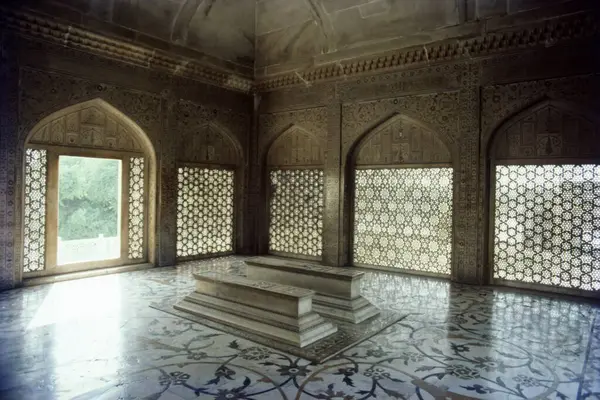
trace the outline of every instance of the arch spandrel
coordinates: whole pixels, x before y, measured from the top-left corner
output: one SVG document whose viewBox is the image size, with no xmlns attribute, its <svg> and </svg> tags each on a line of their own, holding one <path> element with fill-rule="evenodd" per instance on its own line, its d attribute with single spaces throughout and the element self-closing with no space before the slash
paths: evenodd
<svg viewBox="0 0 600 400">
<path fill-rule="evenodd" d="M 35 144 L 86 148 L 117 150 L 124 151 L 141 152 L 145 150 L 137 132 L 130 120 L 102 100 L 96 99 L 69 107 L 54 113 L 45 118 L 33 128 L 27 143 Z"/>
<path fill-rule="evenodd" d="M 367 134 L 359 143 L 355 151 L 355 164 L 367 166 L 405 164 L 450 164 L 452 160 L 451 154 L 447 146 L 437 136 L 432 130 L 412 119 L 403 115 L 396 114 Z"/>
<path fill-rule="evenodd" d="M 297 125 L 292 125 L 276 138 L 269 148 L 267 155 L 267 165 L 272 167 L 281 166 L 322 166 L 324 163 L 324 142 L 308 131 Z"/>
<path fill-rule="evenodd" d="M 501 125 L 493 138 L 491 154 L 495 160 L 502 161 L 532 159 L 555 159 L 600 158 L 600 133 L 596 122 L 573 107 L 563 103 L 550 100 L 545 100 L 523 110 Z"/>
<path fill-rule="evenodd" d="M 242 165 L 242 156 L 241 147 L 237 141 L 223 128 L 213 122 L 202 125 L 198 130 L 188 132 L 180 143 L 180 148 L 178 154 L 179 160 L 183 162 L 187 162 L 207 164 L 230 165 Z"/>
</svg>

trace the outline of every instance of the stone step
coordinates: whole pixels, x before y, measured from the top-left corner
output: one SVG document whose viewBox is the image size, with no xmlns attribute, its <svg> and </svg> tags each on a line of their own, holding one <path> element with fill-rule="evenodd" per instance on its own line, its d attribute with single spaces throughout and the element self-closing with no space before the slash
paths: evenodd
<svg viewBox="0 0 600 400">
<path fill-rule="evenodd" d="M 357 271 L 339 267 L 331 267 L 299 261 L 287 260 L 271 257 L 256 257 L 245 261 L 247 265 L 247 278 L 261 280 L 313 290 L 318 293 L 313 298 L 313 308 L 322 315 L 352 323 L 359 323 L 379 314 L 379 310 L 360 294 L 360 283 L 364 275 L 363 271 Z"/>
<path fill-rule="evenodd" d="M 194 274 L 196 281 L 196 290 L 173 307 L 179 310 L 237 328 L 300 347 L 304 347 L 337 332 L 337 327 L 312 310 L 312 299 L 315 291 L 264 281 L 256 281 L 242 277 L 209 272 Z"/>
</svg>

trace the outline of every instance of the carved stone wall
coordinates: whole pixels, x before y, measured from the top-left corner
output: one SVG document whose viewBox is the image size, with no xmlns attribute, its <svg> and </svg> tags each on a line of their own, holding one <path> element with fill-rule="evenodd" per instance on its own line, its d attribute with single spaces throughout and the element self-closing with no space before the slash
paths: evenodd
<svg viewBox="0 0 600 400">
<path fill-rule="evenodd" d="M 269 149 L 277 137 L 285 133 L 290 137 L 299 136 L 303 136 L 304 132 L 308 132 L 319 140 L 324 140 L 327 134 L 327 111 L 325 107 L 319 107 L 315 108 L 307 109 L 296 111 L 291 111 L 279 113 L 265 114 L 259 116 L 259 129 L 258 142 L 260 151 L 259 158 L 265 157 L 266 153 Z M 302 139 L 295 142 L 299 147 L 306 143 Z M 295 126 L 293 131 L 288 129 Z"/>
<path fill-rule="evenodd" d="M 148 187 L 149 197 L 157 200 L 148 206 L 156 208 L 156 221 L 148 220 L 148 226 L 157 226 L 154 242 L 148 244 L 150 251 L 149 257 L 156 265 L 172 265 L 175 261 L 177 195 L 177 155 L 179 148 L 179 139 L 185 136 L 174 117 L 178 102 L 185 103 L 189 113 L 187 120 L 203 120 L 204 124 L 213 122 L 233 134 L 240 143 L 240 152 L 245 155 L 251 121 L 251 97 L 201 83 L 138 67 L 56 45 L 17 38 L 3 31 L 0 35 L 2 47 L 2 57 L 6 57 L 0 68 L 0 80 L 3 88 L 0 109 L 1 131 L 0 150 L 0 194 L 2 201 L 0 207 L 0 290 L 20 284 L 22 271 L 22 202 L 24 145 L 28 132 L 45 117 L 56 111 L 94 99 L 101 99 L 135 122 L 145 133 L 155 150 L 155 185 Z M 102 113 L 90 108 L 67 115 L 39 129 L 32 138 L 34 142 L 86 147 L 113 146 L 120 149 L 137 151 L 141 144 L 123 140 L 123 128 Z M 201 117 L 210 114 L 208 119 Z"/>
<path fill-rule="evenodd" d="M 450 163 L 454 169 L 452 279 L 463 282 L 488 283 L 490 278 L 490 267 L 487 259 L 489 202 L 488 151 L 493 134 L 510 118 L 517 116 L 495 139 L 499 141 L 497 159 L 525 156 L 531 153 L 536 158 L 570 158 L 576 155 L 597 160 L 597 139 L 579 140 L 582 133 L 591 130 L 597 131 L 596 125 L 585 116 L 600 106 L 600 65 L 595 58 L 583 59 L 574 50 L 565 57 L 565 47 L 528 50 L 505 56 L 500 55 L 482 60 L 417 67 L 407 70 L 319 84 L 311 82 L 294 89 L 290 87 L 262 94 L 259 108 L 258 145 L 269 135 L 271 121 L 285 120 L 274 115 L 305 115 L 309 110 L 324 109 L 326 124 L 323 254 L 323 262 L 336 265 L 348 265 L 351 252 L 352 212 L 352 165 L 383 165 L 405 160 L 396 156 L 398 150 L 414 143 L 407 138 L 402 139 L 396 135 L 407 128 L 390 122 L 396 116 L 403 116 L 427 128 L 422 131 L 414 129 L 423 144 L 409 161 Z M 570 137 L 557 137 L 557 126 L 569 127 Z M 421 132 L 435 131 L 437 142 Z M 511 147 L 519 141 L 517 154 L 510 153 Z M 590 50 L 585 40 L 574 44 Z M 380 127 L 380 135 L 367 136 Z M 534 113 L 519 114 L 529 108 Z M 284 122 L 279 131 L 289 127 Z"/>
<path fill-rule="evenodd" d="M 503 127 L 496 135 L 494 146 L 494 155 L 496 160 L 525 159 L 584 158 L 591 158 L 600 156 L 600 137 L 597 124 L 585 116 L 579 114 L 576 109 L 571 109 L 566 105 L 546 100 L 528 108 L 512 118 Z"/>
<path fill-rule="evenodd" d="M 128 129 L 102 110 L 94 106 L 90 106 L 85 108 L 59 117 L 45 124 L 34 131 L 28 143 L 91 148 L 100 148 L 138 152 L 142 150 L 141 146 Z"/>
<path fill-rule="evenodd" d="M 562 206 L 571 210 L 574 197 L 563 190 L 564 185 L 555 183 L 552 178 L 541 186 L 540 181 L 558 173 L 560 183 L 569 173 L 559 164 L 600 164 L 600 154 L 598 124 L 595 111 L 600 105 L 600 74 L 585 74 L 576 76 L 487 86 L 482 89 L 482 145 L 481 162 L 488 168 L 481 168 L 481 182 L 490 182 L 490 192 L 484 188 L 482 192 L 486 202 L 480 209 L 482 216 L 482 228 L 487 234 L 487 243 L 497 242 L 493 251 L 490 245 L 482 249 L 481 257 L 489 279 L 495 278 L 521 281 L 537 284 L 558 284 L 569 289 L 551 289 L 558 291 L 568 291 L 574 288 L 590 290 L 597 287 L 596 283 L 571 281 L 571 271 L 564 271 L 564 265 L 546 257 L 545 250 L 542 255 L 535 253 L 534 257 L 543 257 L 537 262 L 544 274 L 518 269 L 527 263 L 518 262 L 505 263 L 508 259 L 500 247 L 505 243 L 494 234 L 508 232 L 508 241 L 515 240 L 512 230 L 506 230 L 506 214 L 522 218 L 521 211 L 509 208 L 524 199 L 537 204 L 529 212 L 550 211 L 543 214 L 553 221 L 560 219 L 565 223 L 554 226 L 554 231 L 572 235 L 569 230 L 571 214 L 559 210 Z M 536 187 L 535 193 L 519 188 L 518 192 L 506 189 L 523 183 L 513 182 L 506 185 L 506 177 L 496 164 L 536 164 L 540 163 L 560 165 L 548 165 L 542 174 L 534 167 L 527 167 L 527 188 Z M 538 200 L 542 199 L 540 188 L 554 187 L 552 198 L 560 199 L 560 206 L 547 209 L 545 200 L 539 205 Z M 569 239 L 564 244 L 574 243 L 573 248 L 569 245 L 564 251 L 577 250 L 580 242 Z M 499 272 L 494 270 L 494 257 L 500 257 Z M 563 268 L 561 274 L 551 280 L 548 276 L 556 273 L 557 268 Z M 539 221 L 534 228 L 537 233 L 537 227 L 549 228 Z M 490 215 L 494 210 L 496 219 L 492 220 Z M 573 267 L 574 273 L 579 271 L 579 267 Z M 586 200 L 594 197 L 587 193 Z M 524 244 L 516 243 L 517 249 Z M 509 195 L 512 202 L 505 201 Z M 518 170 L 519 166 L 512 166 L 514 170 Z M 516 254 L 520 261 L 522 254 Z M 533 242 L 538 238 L 534 235 Z"/>
<path fill-rule="evenodd" d="M 254 165 L 252 169 L 254 173 L 250 180 L 253 184 L 249 191 L 257 196 L 256 209 L 250 211 L 256 218 L 254 225 L 258 227 L 256 235 L 256 247 L 259 252 L 267 252 L 269 244 L 269 208 L 268 187 L 270 180 L 267 165 L 271 168 L 278 167 L 310 166 L 314 168 L 323 168 L 325 144 L 327 133 L 327 107 L 316 107 L 297 111 L 289 111 L 278 113 L 262 114 L 258 116 L 257 136 L 255 136 L 256 150 L 253 160 Z M 321 204 L 318 209 L 322 210 Z M 321 228 L 318 229 L 320 235 Z"/>
<path fill-rule="evenodd" d="M 222 108 L 179 99 L 173 105 L 171 117 L 175 131 L 179 133 L 178 139 L 171 144 L 176 147 L 175 154 L 177 164 L 209 164 L 219 166 L 234 167 L 234 211 L 235 217 L 234 250 L 243 253 L 250 252 L 251 241 L 248 236 L 246 227 L 249 223 L 245 218 L 245 210 L 247 202 L 249 157 L 249 143 L 252 117 L 248 110 L 244 111 Z"/>
<path fill-rule="evenodd" d="M 431 130 L 415 121 L 399 114 L 392 117 L 379 126 L 362 141 L 356 151 L 356 165 L 367 165 L 416 164 L 451 163 L 451 157 L 447 147 Z"/>
<path fill-rule="evenodd" d="M 211 163 L 235 165 L 242 164 L 246 158 L 243 149 L 248 145 L 251 116 L 248 111 L 242 112 L 235 110 L 207 106 L 184 100 L 178 100 L 174 106 L 173 115 L 176 125 L 176 129 L 180 136 L 177 142 L 177 157 L 179 161 L 203 163 Z"/>
<path fill-rule="evenodd" d="M 318 137 L 300 127 L 293 125 L 276 139 L 271 146 L 267 155 L 267 165 L 272 167 L 283 166 L 306 166 L 311 165 L 322 166 L 324 159 L 324 142 Z"/>
</svg>

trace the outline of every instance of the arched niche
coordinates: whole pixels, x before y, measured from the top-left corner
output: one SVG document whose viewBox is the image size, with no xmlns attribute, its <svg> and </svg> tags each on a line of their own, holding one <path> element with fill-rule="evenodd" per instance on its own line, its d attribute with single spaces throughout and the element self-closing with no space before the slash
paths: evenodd
<svg viewBox="0 0 600 400">
<path fill-rule="evenodd" d="M 438 136 L 435 132 L 420 122 L 408 116 L 401 114 L 395 114 L 362 136 L 352 153 L 352 165 L 363 166 L 373 166 L 415 164 L 452 164 L 452 157 L 449 148 Z"/>
<path fill-rule="evenodd" d="M 36 123 L 26 136 L 24 144 L 25 152 L 23 171 L 23 227 L 24 247 L 22 252 L 24 259 L 17 276 L 33 277 L 91 269 L 149 262 L 155 263 L 156 155 L 154 146 L 144 131 L 130 118 L 104 100 L 98 98 L 76 104 L 51 113 Z M 58 163 L 61 156 L 116 159 L 121 160 L 120 191 L 121 195 L 121 250 L 120 257 L 106 262 L 94 261 L 70 264 L 58 269 L 56 257 L 58 213 Z M 31 208 L 30 185 L 27 174 L 31 172 L 30 153 L 43 151 L 45 165 L 38 171 L 39 185 L 43 190 L 43 200 L 37 202 L 44 210 L 35 210 L 38 217 L 44 220 L 32 226 L 39 226 L 45 237 L 38 237 L 40 254 L 38 268 L 27 271 L 27 246 L 31 244 L 31 224 L 27 210 Z"/>
<path fill-rule="evenodd" d="M 600 231 L 600 224 L 593 211 L 600 191 L 600 133 L 598 118 L 574 104 L 548 98 L 544 98 L 520 110 L 502 122 L 493 132 L 487 148 L 487 176 L 489 200 L 486 205 L 488 240 L 486 255 L 488 280 L 495 284 L 593 297 L 600 297 L 600 280 L 594 274 L 594 252 L 581 258 L 586 253 L 585 246 L 594 246 L 586 241 L 586 232 Z"/>
<path fill-rule="evenodd" d="M 568 103 L 549 99 L 544 99 L 520 111 L 502 123 L 494 133 L 490 144 L 489 153 L 491 159 L 501 162 L 532 160 L 559 161 L 559 160 L 592 159 L 600 157 L 600 134 L 597 121 L 592 117 L 583 112 L 575 106 Z"/>
<path fill-rule="evenodd" d="M 188 131 L 180 141 L 178 155 L 179 161 L 186 162 L 204 164 L 233 165 L 243 165 L 243 154 L 241 146 L 237 140 L 225 129 L 215 122 L 208 122 L 197 129 L 193 131 Z"/>
<path fill-rule="evenodd" d="M 453 201 L 455 190 L 452 143 L 441 137 L 425 124 L 406 115 L 396 113 L 363 134 L 354 145 L 349 154 L 347 177 L 351 184 L 347 185 L 348 207 L 344 214 L 349 227 L 348 256 L 354 266 L 395 270 L 416 274 L 448 277 L 452 275 L 454 234 Z"/>
<path fill-rule="evenodd" d="M 267 208 L 268 245 L 265 251 L 275 255 L 314 260 L 320 260 L 322 255 L 323 207 L 324 175 L 323 171 L 324 159 L 324 140 L 318 136 L 298 125 L 291 125 L 277 136 L 268 149 L 266 156 L 267 182 L 266 204 Z"/>
<path fill-rule="evenodd" d="M 186 129 L 179 141 L 177 150 L 178 175 L 176 253 L 177 259 L 181 261 L 232 254 L 242 248 L 244 213 L 244 160 L 242 147 L 237 138 L 228 130 L 216 122 L 211 121 L 204 124 Z"/>
<path fill-rule="evenodd" d="M 268 167 L 316 166 L 322 166 L 324 163 L 324 141 L 316 135 L 300 126 L 296 125 L 291 125 L 276 138 L 270 146 L 267 155 L 266 163 Z"/>
</svg>

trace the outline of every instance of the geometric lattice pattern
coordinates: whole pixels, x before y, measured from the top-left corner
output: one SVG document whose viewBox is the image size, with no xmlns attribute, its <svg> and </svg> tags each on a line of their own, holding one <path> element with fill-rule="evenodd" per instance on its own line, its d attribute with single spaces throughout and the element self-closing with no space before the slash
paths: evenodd
<svg viewBox="0 0 600 400">
<path fill-rule="evenodd" d="M 594 291 L 600 290 L 600 165 L 507 165 L 496 167 L 494 256 L 494 277 L 507 280 Z"/>
<path fill-rule="evenodd" d="M 396 168 L 392 169 L 355 169 L 354 241 L 353 248 L 355 264 L 391 267 L 447 275 L 451 274 L 453 173 L 453 168 Z"/>
<path fill-rule="evenodd" d="M 323 169 L 277 169 L 270 172 L 271 193 L 270 202 L 269 247 L 269 251 L 320 257 L 322 252 L 322 225 L 323 203 Z"/>
<path fill-rule="evenodd" d="M 234 171 L 229 169 L 189 167 L 183 167 L 178 170 L 177 257 L 186 257 L 233 252 L 234 214 Z"/>
<path fill-rule="evenodd" d="M 144 167 L 144 157 L 130 157 L 129 162 L 128 215 L 128 259 L 140 259 L 144 257 L 144 233 L 145 229 L 144 220 L 144 198 L 145 194 L 144 181 L 145 174 Z"/>
<path fill-rule="evenodd" d="M 27 148 L 25 151 L 25 168 L 24 221 L 24 273 L 44 270 L 45 266 L 45 233 L 46 211 L 47 165 L 47 154 L 46 150 L 42 150 Z"/>
</svg>

